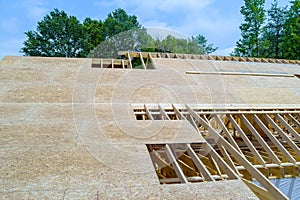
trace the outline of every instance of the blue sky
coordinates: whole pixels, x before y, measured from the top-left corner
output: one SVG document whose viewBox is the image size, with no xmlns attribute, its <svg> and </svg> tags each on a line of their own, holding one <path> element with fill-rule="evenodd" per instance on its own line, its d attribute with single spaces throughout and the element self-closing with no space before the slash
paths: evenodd
<svg viewBox="0 0 300 200">
<path fill-rule="evenodd" d="M 118 8 L 124 8 L 128 14 L 137 16 L 140 23 L 145 27 L 153 27 L 172 30 L 176 31 L 188 37 L 194 35 L 202 34 L 207 38 L 209 42 L 219 47 L 218 51 L 214 54 L 227 55 L 232 49 L 240 36 L 239 26 L 244 19 L 240 13 L 240 8 L 243 4 L 243 0 L 147 0 L 112 0 L 108 1 L 100 0 L 9 0 L 0 0 L 0 59 L 6 55 L 21 55 L 19 52 L 26 38 L 24 32 L 35 29 L 38 21 L 42 20 L 44 16 L 55 8 L 63 10 L 69 15 L 75 16 L 82 22 L 87 16 L 96 19 L 105 19 L 110 12 Z M 279 0 L 279 5 L 288 5 L 289 0 Z M 270 6 L 272 0 L 266 0 L 266 9 Z"/>
</svg>

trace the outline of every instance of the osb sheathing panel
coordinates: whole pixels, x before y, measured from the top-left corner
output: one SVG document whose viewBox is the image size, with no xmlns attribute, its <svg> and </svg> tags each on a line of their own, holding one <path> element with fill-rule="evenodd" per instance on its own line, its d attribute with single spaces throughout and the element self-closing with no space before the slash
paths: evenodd
<svg viewBox="0 0 300 200">
<path fill-rule="evenodd" d="M 4 197 L 8 199 L 34 199 L 38 198 L 49 199 L 110 199 L 174 199 L 175 195 L 179 199 L 205 199 L 207 198 L 215 200 L 220 199 L 220 194 L 222 194 L 222 199 L 226 200 L 235 199 L 243 199 L 254 200 L 258 199 L 248 188 L 242 187 L 244 182 L 238 181 L 228 181 L 231 183 L 225 185 L 221 182 L 211 182 L 199 183 L 184 185 L 186 184 L 162 185 L 156 185 L 145 187 L 134 186 L 126 187 L 117 187 L 113 185 L 105 184 L 101 184 L 96 188 L 71 190 L 73 189 L 46 191 L 18 192 L 8 192 L 4 194 Z M 232 192 L 232 190 L 238 191 L 240 192 Z"/>
<path fill-rule="evenodd" d="M 77 142 L 77 133 L 75 127 L 73 123 L 26 123 L 16 122 L 12 124 L 0 124 L 1 135 L 1 139 L 0 143 L 1 147 L 22 146 L 49 146 L 56 145 L 54 146 L 75 145 Z"/>
<path fill-rule="evenodd" d="M 29 57 L 11 56 L 7 56 L 2 59 L 0 63 L 0 67 L 8 67 L 11 69 L 36 69 L 45 70 L 53 68 L 51 67 L 68 68 L 78 68 L 78 66 L 82 65 L 86 60 L 87 59 L 83 59 L 75 58 L 77 59 L 70 58 L 66 59 L 62 58 L 58 58 L 38 57 Z"/>
<path fill-rule="evenodd" d="M 259 87 L 272 88 L 300 88 L 300 79 L 295 77 L 294 78 L 280 77 L 261 77 L 263 76 L 257 77 L 253 76 L 249 78 Z"/>
<path fill-rule="evenodd" d="M 235 76 L 188 75 L 186 71 L 191 70 L 208 71 L 228 70 L 233 66 L 243 70 L 264 70 L 255 65 L 243 64 L 236 62 L 194 61 L 156 59 L 157 70 L 91 69 L 91 59 L 38 58 L 24 57 L 5 57 L 0 63 L 0 113 L 1 149 L 0 154 L 1 196 L 10 199 L 62 198 L 67 199 L 92 199 L 119 198 L 163 198 L 168 199 L 176 197 L 183 200 L 185 197 L 219 199 L 221 193 L 223 199 L 236 199 L 255 198 L 252 192 L 240 181 L 232 181 L 183 185 L 179 184 L 168 186 L 160 186 L 145 144 L 152 143 L 195 142 L 203 140 L 187 121 L 139 121 L 135 119 L 131 103 L 202 103 L 206 104 L 239 103 L 251 103 L 256 105 L 262 103 L 274 103 L 278 104 L 299 103 L 300 92 L 295 79 L 267 78 Z M 297 69 L 294 65 L 282 65 L 288 73 Z M 270 88 L 272 84 L 268 80 L 275 81 L 278 87 Z M 282 68 L 277 68 L 272 71 L 276 72 Z"/>
<path fill-rule="evenodd" d="M 252 62 L 244 62 L 218 61 L 214 61 L 213 64 L 217 70 L 217 71 L 232 72 L 242 72 L 263 73 L 288 73 L 293 74 L 298 72 L 299 74 L 299 65 L 293 64 L 266 63 Z"/>
<path fill-rule="evenodd" d="M 27 103 L 22 104 L 18 104 L 14 103 L 15 104 L 4 104 L 0 105 L 0 113 L 2 114 L 3 113 L 0 118 L 1 122 L 9 123 L 12 122 L 73 122 L 73 117 L 72 104 L 25 104 Z"/>
<path fill-rule="evenodd" d="M 235 93 L 240 96 L 246 104 L 257 104 L 258 101 L 262 104 L 298 104 L 299 106 L 300 98 L 300 97 L 290 90 L 286 88 L 273 88 L 253 87 L 238 87 L 238 86 L 233 89 L 237 92 Z"/>
<path fill-rule="evenodd" d="M 34 146 L 12 147 L 2 148 L 0 156 L 2 161 L 1 167 L 2 181 L 1 191 L 13 191 L 56 190 L 65 188 L 76 189 L 84 189 L 97 187 L 103 183 L 113 184 L 122 187 L 132 185 L 147 186 L 157 184 L 157 179 L 149 156 L 143 156 L 142 152 L 146 153 L 147 150 L 145 145 L 136 146 L 135 149 L 131 148 L 131 146 L 127 146 L 127 154 L 122 145 L 116 146 L 107 144 L 98 147 L 102 150 L 107 149 L 103 154 L 98 154 L 98 150 L 90 152 L 85 146 L 77 145 L 55 146 L 57 145 L 49 146 L 45 145 L 41 146 Z M 134 165 L 133 161 L 138 161 L 139 158 L 139 164 L 131 171 L 129 167 Z M 128 153 L 134 150 L 135 153 Z"/>
<path fill-rule="evenodd" d="M 0 98 L 0 102 L 19 103 L 25 103 L 23 102 L 32 103 L 32 102 L 39 103 L 66 103 L 71 102 L 72 98 L 73 90 L 73 88 L 69 86 L 57 85 L 23 85 L 19 84 L 21 85 L 9 85 L 7 90 L 9 90 L 1 97 Z"/>
<path fill-rule="evenodd" d="M 203 139 L 190 125 L 187 121 L 180 121 L 180 123 L 175 121 L 139 121 L 135 119 L 132 107 L 127 105 L 118 104 L 86 105 L 86 106 L 74 104 L 74 120 L 77 125 L 79 137 L 83 140 L 93 141 L 99 144 L 105 143 L 136 144 L 145 144 L 158 142 L 163 143 L 180 142 L 192 142 L 203 141 Z"/>
<path fill-rule="evenodd" d="M 109 121 L 105 122 L 99 122 L 96 130 L 98 134 L 103 134 L 106 140 L 94 140 L 95 142 L 100 143 L 104 142 L 109 143 L 138 144 L 142 144 L 147 143 L 147 144 L 158 143 L 185 143 L 200 142 L 205 140 L 194 130 L 185 122 L 177 123 L 174 121 L 169 121 L 165 122 L 161 121 L 149 122 L 144 123 L 140 122 L 134 122 L 122 121 L 114 122 Z M 97 135 L 90 134 L 91 138 Z"/>
</svg>

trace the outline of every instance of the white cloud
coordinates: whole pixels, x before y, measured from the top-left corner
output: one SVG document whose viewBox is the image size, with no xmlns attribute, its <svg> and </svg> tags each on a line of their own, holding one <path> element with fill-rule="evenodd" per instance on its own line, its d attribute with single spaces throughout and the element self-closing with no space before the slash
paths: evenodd
<svg viewBox="0 0 300 200">
<path fill-rule="evenodd" d="M 34 20 L 40 20 L 48 11 L 48 9 L 46 7 L 47 1 L 43 0 L 27 0 L 22 3 L 24 4 L 22 4 L 25 9 L 27 16 L 28 16 Z"/>
<path fill-rule="evenodd" d="M 176 15 L 184 17 L 184 15 L 188 12 L 196 11 L 200 11 L 213 2 L 213 0 L 184 0 L 186 1 L 178 0 L 163 0 L 165 1 L 157 0 L 145 0 L 141 2 L 140 0 L 132 0 L 128 2 L 127 7 L 135 7 L 137 12 L 140 12 L 147 16 L 153 16 L 157 14 L 169 13 L 176 14 Z"/>
<path fill-rule="evenodd" d="M 125 1 L 117 0 L 113 0 L 108 3 L 105 1 L 98 1 L 98 6 L 107 6 L 111 9 L 122 7 L 130 14 L 136 15 L 141 24 L 146 27 L 157 27 L 175 30 L 186 36 L 189 36 L 201 34 L 205 36 L 208 40 L 208 42 L 222 47 L 230 46 L 235 43 L 234 39 L 238 37 L 239 31 L 240 17 L 227 13 L 225 18 L 223 7 L 214 5 L 218 3 L 216 0 L 172 0 L 142 0 L 144 1 L 136 0 L 131 0 Z M 229 37 L 232 40 L 227 41 Z M 239 7 L 239 5 L 235 5 L 235 7 Z"/>
<path fill-rule="evenodd" d="M 150 17 L 157 18 L 165 14 L 173 14 L 177 16 L 177 17 L 182 16 L 183 19 L 189 12 L 196 12 L 194 11 L 200 12 L 207 6 L 213 3 L 214 0 L 184 0 L 186 1 L 178 0 L 142 0 L 144 1 L 136 0 L 132 0 L 124 1 L 120 0 L 104 1 L 102 0 L 97 2 L 94 4 L 100 7 L 121 8 L 127 9 L 134 10 L 134 14 L 145 20 L 151 20 Z"/>
<path fill-rule="evenodd" d="M 173 35 L 171 36 L 178 38 L 183 38 L 187 39 L 188 37 L 180 33 L 181 32 L 174 31 L 174 29 L 167 28 L 159 26 L 160 27 L 145 27 L 147 28 L 147 32 L 155 39 L 163 39 L 169 35 Z"/>
</svg>

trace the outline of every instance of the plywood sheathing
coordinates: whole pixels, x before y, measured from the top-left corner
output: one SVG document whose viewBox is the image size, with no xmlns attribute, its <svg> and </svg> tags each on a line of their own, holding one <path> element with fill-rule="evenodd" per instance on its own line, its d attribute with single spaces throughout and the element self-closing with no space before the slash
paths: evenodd
<svg viewBox="0 0 300 200">
<path fill-rule="evenodd" d="M 167 187 L 159 184 L 148 153 L 145 144 L 157 142 L 167 143 L 178 142 L 198 142 L 203 140 L 187 122 L 176 123 L 171 121 L 167 122 L 144 123 L 135 121 L 131 103 L 233 103 L 247 103 L 244 97 L 237 92 L 234 87 L 234 82 L 229 76 L 223 79 L 206 76 L 192 77 L 184 73 L 189 70 L 218 70 L 214 61 L 175 61 L 153 60 L 157 69 L 153 70 L 118 69 L 105 69 L 91 68 L 92 59 L 39 58 L 25 57 L 5 57 L 0 63 L 0 93 L 1 167 L 2 180 L 1 187 L 1 197 L 14 198 L 26 197 L 30 198 L 41 197 L 75 198 L 116 197 L 149 197 L 170 198 L 175 195 L 179 198 L 189 196 L 197 198 L 207 196 L 218 198 L 221 192 L 224 199 L 242 198 L 246 195 L 255 198 L 254 194 L 240 181 L 221 182 L 205 184 L 178 185 Z M 257 86 L 254 80 L 235 77 L 240 86 Z M 292 89 L 288 86 L 284 87 L 300 97 L 299 88 L 295 82 Z M 248 99 L 254 104 L 260 103 L 264 96 L 259 96 Z M 297 103 L 297 97 L 294 98 L 287 103 Z M 298 71 L 297 66 L 291 65 L 291 69 Z M 236 188 L 244 194 L 236 193 Z M 265 103 L 274 103 L 269 100 Z"/>
</svg>

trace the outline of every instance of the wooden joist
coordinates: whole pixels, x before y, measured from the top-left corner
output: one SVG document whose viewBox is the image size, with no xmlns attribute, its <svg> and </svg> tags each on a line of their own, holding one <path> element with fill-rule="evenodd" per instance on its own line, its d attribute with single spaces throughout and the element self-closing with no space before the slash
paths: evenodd
<svg viewBox="0 0 300 200">
<path fill-rule="evenodd" d="M 228 114 L 230 115 L 227 115 L 227 116 L 229 119 L 231 123 L 237 131 L 249 149 L 260 164 L 265 165 L 266 163 L 259 153 L 257 151 L 254 146 L 251 142 L 250 140 L 239 125 L 238 124 L 233 118 L 232 115 Z"/>
<path fill-rule="evenodd" d="M 278 140 L 264 124 L 257 116 L 257 115 L 253 114 L 254 118 L 255 121 L 272 142 L 280 151 L 286 158 L 289 161 L 293 163 L 297 162 L 296 161 L 293 157 L 284 147 Z"/>
<path fill-rule="evenodd" d="M 165 149 L 167 155 L 177 175 L 180 180 L 181 183 L 187 183 L 188 181 L 185 176 L 177 161 L 174 156 L 168 144 L 166 144 Z"/>
<path fill-rule="evenodd" d="M 213 137 L 217 139 L 218 137 L 218 142 L 222 144 L 230 154 L 232 154 L 239 163 L 241 163 L 250 174 L 263 185 L 265 189 L 269 192 L 273 199 L 279 199 L 277 200 L 284 199 L 288 199 L 281 191 L 272 184 L 269 180 L 244 157 L 227 141 L 222 137 L 219 134 L 214 128 L 194 112 L 190 107 L 186 105 L 187 108 L 190 113 L 194 118 L 198 118 L 199 120 L 206 129 L 210 132 Z"/>
<path fill-rule="evenodd" d="M 299 157 L 300 155 L 300 151 L 299 147 L 295 144 L 285 132 L 277 125 L 269 115 L 265 114 L 263 116 L 280 135 L 289 145 L 295 152 Z"/>
<path fill-rule="evenodd" d="M 300 134 L 299 134 L 285 121 L 283 117 L 278 114 L 274 115 L 276 116 L 276 120 L 277 118 L 279 122 L 289 131 L 298 142 L 300 142 Z"/>
<path fill-rule="evenodd" d="M 203 163 L 199 158 L 191 147 L 190 144 L 185 145 L 187 146 L 187 152 L 188 154 L 191 158 L 196 166 L 198 170 L 203 176 L 206 179 L 204 180 L 210 181 L 214 181 L 214 180 L 210 173 L 207 169 Z"/>
<path fill-rule="evenodd" d="M 271 149 L 261 136 L 244 115 L 242 114 L 243 115 L 239 115 L 239 116 L 243 121 L 246 125 L 247 127 L 257 140 L 262 147 L 264 148 L 271 160 L 277 164 L 280 164 L 280 160 L 279 159 L 276 155 Z"/>
</svg>

